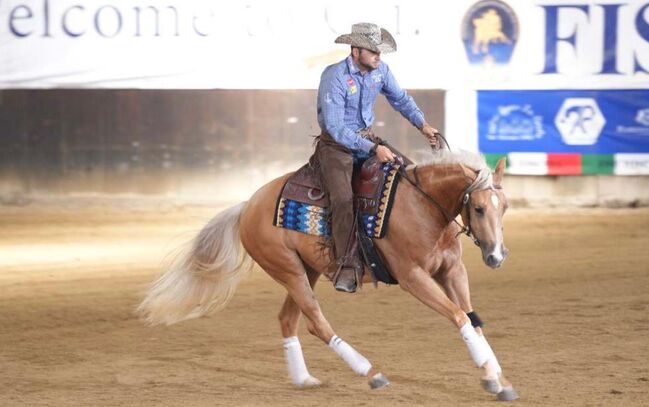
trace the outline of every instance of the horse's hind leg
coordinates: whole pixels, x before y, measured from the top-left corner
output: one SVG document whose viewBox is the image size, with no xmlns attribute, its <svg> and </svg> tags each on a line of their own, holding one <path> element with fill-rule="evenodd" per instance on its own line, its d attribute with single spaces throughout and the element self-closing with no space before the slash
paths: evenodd
<svg viewBox="0 0 649 407">
<path fill-rule="evenodd" d="M 501 367 L 482 330 L 482 322 L 474 311 L 471 304 L 468 277 L 466 269 L 462 262 L 458 261 L 450 268 L 435 275 L 435 279 L 444 289 L 448 297 L 466 313 L 470 316 L 472 325 L 477 333 L 478 337 L 489 356 L 482 366 L 483 372 L 481 381 L 484 389 L 490 393 L 497 394 L 499 399 L 509 401 L 519 398 L 517 394 L 510 382 L 503 375 Z"/>
<path fill-rule="evenodd" d="M 297 304 L 290 295 L 287 295 L 281 310 L 278 316 L 284 341 L 284 352 L 289 375 L 294 386 L 298 388 L 307 388 L 321 386 L 321 381 L 310 375 L 306 366 L 300 342 L 297 335 L 301 312 Z M 320 275 L 312 271 L 308 276 L 310 287 L 313 289 Z"/>
<path fill-rule="evenodd" d="M 285 318 L 282 323 L 283 334 L 294 336 L 297 331 L 297 324 L 299 313 L 296 317 L 295 304 L 307 319 L 307 329 L 313 335 L 319 338 L 331 348 L 342 358 L 355 373 L 361 376 L 370 377 L 370 387 L 375 388 L 380 388 L 390 384 L 384 376 L 375 370 L 367 359 L 346 342 L 337 336 L 329 323 L 324 316 L 312 290 L 312 285 L 307 277 L 302 265 L 300 265 L 301 272 L 290 272 L 262 266 L 267 272 L 287 289 L 290 299 L 285 302 L 283 311 L 279 314 Z M 296 263 L 291 269 L 298 269 Z M 301 262 L 298 257 L 295 263 Z"/>
</svg>

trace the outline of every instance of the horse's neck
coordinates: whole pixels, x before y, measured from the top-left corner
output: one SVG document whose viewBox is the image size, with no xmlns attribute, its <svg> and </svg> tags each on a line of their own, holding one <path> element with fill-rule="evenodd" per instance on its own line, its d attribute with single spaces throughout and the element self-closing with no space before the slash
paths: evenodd
<svg viewBox="0 0 649 407">
<path fill-rule="evenodd" d="M 472 182 L 471 175 L 468 169 L 460 164 L 445 164 L 441 165 L 431 165 L 421 167 L 419 177 L 422 189 L 442 206 L 449 217 L 455 218 L 461 209 L 461 203 L 462 195 L 466 189 Z"/>
</svg>

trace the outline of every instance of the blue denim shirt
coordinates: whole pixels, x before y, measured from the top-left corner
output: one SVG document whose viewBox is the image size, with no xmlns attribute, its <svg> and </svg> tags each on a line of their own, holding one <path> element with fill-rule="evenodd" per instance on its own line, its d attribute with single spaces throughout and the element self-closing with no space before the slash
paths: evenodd
<svg viewBox="0 0 649 407">
<path fill-rule="evenodd" d="M 407 94 L 397 83 L 387 64 L 381 62 L 378 68 L 363 75 L 353 61 L 351 54 L 346 59 L 327 67 L 322 74 L 318 92 L 317 107 L 318 122 L 322 130 L 327 132 L 339 143 L 357 153 L 363 152 L 368 153 L 373 146 L 372 142 L 359 136 L 356 132 L 361 129 L 371 126 L 374 120 L 374 105 L 379 92 L 385 95 L 391 106 L 399 112 L 415 126 L 420 129 L 424 122 L 424 116 L 412 97 Z"/>
</svg>

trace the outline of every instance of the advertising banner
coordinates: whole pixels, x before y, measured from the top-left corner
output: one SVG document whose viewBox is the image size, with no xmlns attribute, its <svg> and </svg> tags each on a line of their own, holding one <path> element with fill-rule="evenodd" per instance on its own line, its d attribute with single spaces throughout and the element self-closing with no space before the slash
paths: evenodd
<svg viewBox="0 0 649 407">
<path fill-rule="evenodd" d="M 620 0 L 615 2 L 590 0 L 457 0 L 451 1 L 363 0 L 352 2 L 344 0 L 235 0 L 229 1 L 185 0 L 1 0 L 0 5 L 0 88 L 86 88 L 193 89 L 315 89 L 323 68 L 346 57 L 350 47 L 333 42 L 340 35 L 349 33 L 354 22 L 369 21 L 386 28 L 396 39 L 398 52 L 383 55 L 403 87 L 411 89 L 552 89 L 645 88 L 649 86 L 649 0 Z"/>
<path fill-rule="evenodd" d="M 510 162 L 509 173 L 544 175 L 589 174 L 649 174 L 649 90 L 596 90 L 588 91 L 566 90 L 549 90 L 545 91 L 478 91 L 478 119 L 479 149 L 484 153 L 493 155 L 492 159 L 507 153 Z"/>
<path fill-rule="evenodd" d="M 544 91 L 478 91 L 479 146 L 481 151 L 489 153 L 514 152 L 542 152 L 596 154 L 631 153 L 649 153 L 649 90 L 598 90 L 588 91 L 566 90 L 548 90 Z"/>
</svg>

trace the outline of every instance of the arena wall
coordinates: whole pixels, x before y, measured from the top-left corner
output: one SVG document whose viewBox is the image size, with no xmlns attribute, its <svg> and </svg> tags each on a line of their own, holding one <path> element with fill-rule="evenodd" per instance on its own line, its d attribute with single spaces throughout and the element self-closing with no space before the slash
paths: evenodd
<svg viewBox="0 0 649 407">
<path fill-rule="evenodd" d="M 649 177 L 643 176 L 614 176 L 610 175 L 574 176 L 534 176 L 508 175 L 505 179 L 506 194 L 513 207 L 535 207 L 539 208 L 548 207 L 591 207 L 595 206 L 610 207 L 626 207 L 649 206 Z"/>
<path fill-rule="evenodd" d="M 45 199 L 63 199 L 67 197 L 148 198 L 187 201 L 224 201 L 244 199 L 266 181 L 301 166 L 312 152 L 312 137 L 319 132 L 315 116 L 315 90 L 274 91 L 198 90 L 0 90 L 0 127 L 3 139 L 0 149 L 0 199 L 5 203 L 21 203 Z M 515 206 L 596 206 L 649 205 L 649 176 L 531 176 L 509 175 L 507 179 L 507 194 Z M 424 161 L 430 153 L 418 132 L 390 108 L 381 97 L 377 106 L 377 132 L 417 161 Z M 424 108 L 428 119 L 444 130 L 444 91 L 417 90 L 410 92 Z M 453 148 L 472 149 L 473 139 L 450 131 L 448 140 Z"/>
<path fill-rule="evenodd" d="M 313 137 L 319 134 L 315 110 L 316 90 L 56 90 L 0 90 L 0 198 L 7 202 L 49 197 L 80 196 L 141 196 L 209 200 L 244 199 L 262 184 L 279 175 L 296 169 L 307 161 L 313 149 Z M 377 105 L 375 127 L 377 134 L 391 141 L 410 156 L 429 151 L 417 130 L 401 117 L 381 98 Z M 412 91 L 430 121 L 444 129 L 443 90 Z"/>
</svg>

